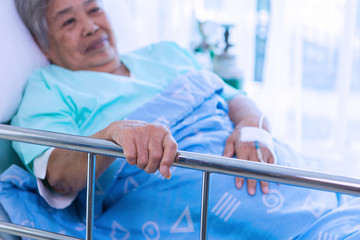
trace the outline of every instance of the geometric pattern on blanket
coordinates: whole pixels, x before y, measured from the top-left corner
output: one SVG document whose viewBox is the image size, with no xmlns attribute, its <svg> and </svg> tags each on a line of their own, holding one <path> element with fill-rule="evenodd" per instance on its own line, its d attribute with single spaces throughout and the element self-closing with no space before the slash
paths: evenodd
<svg viewBox="0 0 360 240">
<path fill-rule="evenodd" d="M 246 190 L 236 190 L 233 176 L 211 174 L 208 225 L 208 239 L 346 239 L 355 239 L 360 229 L 360 206 L 359 199 L 344 195 L 310 189 L 270 183 L 270 193 L 264 196 L 257 186 L 256 196 L 249 196 Z M 149 174 L 130 165 L 122 158 L 118 158 L 96 182 L 94 239 L 144 239 L 148 240 L 167 239 L 198 239 L 200 230 L 200 215 L 202 174 L 198 171 L 173 167 L 171 180 L 164 179 L 159 173 Z M 163 123 L 169 126 L 181 150 L 220 155 L 224 148 L 224 143 L 233 127 L 227 116 L 227 106 L 224 100 L 218 95 L 221 91 L 223 82 L 218 77 L 208 72 L 202 71 L 184 74 L 172 82 L 163 92 L 129 115 L 126 119 L 133 119 Z M 85 234 L 85 210 L 86 190 L 81 191 L 75 201 L 66 209 L 55 209 L 49 206 L 38 193 L 36 180 L 32 175 L 16 166 L 12 166 L 0 176 L 0 201 L 14 223 L 83 238 Z M 307 160 L 294 152 L 284 144 L 275 141 L 275 149 L 279 164 L 297 167 L 302 167 L 308 164 Z"/>
</svg>

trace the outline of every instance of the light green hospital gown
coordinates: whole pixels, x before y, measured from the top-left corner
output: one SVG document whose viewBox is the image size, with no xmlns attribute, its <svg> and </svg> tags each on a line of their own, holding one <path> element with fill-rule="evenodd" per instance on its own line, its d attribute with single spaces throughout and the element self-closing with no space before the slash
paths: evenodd
<svg viewBox="0 0 360 240">
<path fill-rule="evenodd" d="M 132 76 L 128 77 L 105 73 L 86 71 L 71 71 L 56 65 L 52 65 L 40 68 L 31 75 L 27 84 L 22 102 L 17 113 L 10 124 L 17 126 L 85 136 L 89 136 L 106 127 L 112 122 L 124 119 L 127 115 L 160 93 L 174 78 L 191 70 L 199 70 L 201 67 L 190 53 L 172 42 L 160 42 L 120 56 L 121 60 L 130 71 Z M 40 154 L 49 148 L 48 147 L 14 142 L 13 146 L 28 169 L 32 172 L 33 166 L 33 160 Z M 222 94 L 224 99 L 228 100 L 240 92 L 230 86 L 226 85 Z"/>
</svg>

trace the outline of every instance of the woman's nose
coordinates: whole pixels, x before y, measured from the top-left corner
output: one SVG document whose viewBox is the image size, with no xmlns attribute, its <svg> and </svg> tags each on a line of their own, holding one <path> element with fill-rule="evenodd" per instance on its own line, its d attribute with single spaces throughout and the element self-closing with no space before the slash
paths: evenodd
<svg viewBox="0 0 360 240">
<path fill-rule="evenodd" d="M 84 19 L 83 24 L 84 22 L 83 29 L 83 34 L 82 34 L 84 37 L 89 36 L 95 33 L 99 28 L 99 27 L 93 20 L 89 19 Z"/>
</svg>

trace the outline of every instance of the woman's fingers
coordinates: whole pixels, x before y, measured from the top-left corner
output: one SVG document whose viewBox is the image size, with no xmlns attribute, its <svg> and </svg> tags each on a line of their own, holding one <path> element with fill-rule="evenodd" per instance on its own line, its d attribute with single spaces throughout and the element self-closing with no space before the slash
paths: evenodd
<svg viewBox="0 0 360 240">
<path fill-rule="evenodd" d="M 269 183 L 268 182 L 260 181 L 260 183 L 261 189 L 264 194 L 268 194 L 269 192 Z"/>
<path fill-rule="evenodd" d="M 156 171 L 159 167 L 160 163 L 160 159 L 161 160 L 163 155 L 163 151 L 164 151 L 162 142 L 163 140 L 163 136 L 161 135 L 157 135 L 161 133 L 155 133 L 153 137 L 152 135 L 149 140 L 147 149 L 145 149 L 149 152 L 148 156 L 149 156 L 147 164 L 145 168 L 143 169 L 148 173 L 152 173 Z"/>
<path fill-rule="evenodd" d="M 245 178 L 237 177 L 235 177 L 235 185 L 237 189 L 241 189 L 243 187 L 245 180 Z"/>
<path fill-rule="evenodd" d="M 264 162 L 267 163 L 273 163 L 273 158 L 271 153 L 268 149 L 264 147 L 260 147 L 259 149 L 261 152 L 261 156 Z M 260 181 L 260 186 L 262 193 L 266 194 L 269 193 L 269 183 L 264 181 Z M 256 148 L 252 154 L 252 158 L 256 159 L 254 160 L 260 162 L 261 160 L 260 161 Z M 254 185 L 253 181 L 255 181 L 256 180 L 252 180 L 251 179 L 250 184 L 252 186 Z M 254 195 L 255 193 L 254 191 L 254 194 L 250 194 L 250 195 Z M 255 184 L 256 185 L 256 181 Z M 248 183 L 249 185 L 249 182 Z"/>
<path fill-rule="evenodd" d="M 155 133 L 150 137 L 149 144 L 149 149 L 148 147 L 149 155 L 148 164 L 144 170 L 149 173 L 153 173 L 158 169 L 163 176 L 168 179 L 171 177 L 170 169 L 175 159 L 177 152 L 177 144 L 173 137 L 172 137 L 171 133 L 169 129 L 165 127 L 159 127 L 162 129 L 157 129 Z"/>
<path fill-rule="evenodd" d="M 255 195 L 256 192 L 256 188 L 257 180 L 251 179 L 247 179 L 247 188 L 249 195 L 253 195 L 251 196 Z"/>
<path fill-rule="evenodd" d="M 178 154 L 177 151 L 177 144 L 175 140 L 169 132 L 165 137 L 163 143 L 163 148 L 164 150 L 160 165 L 159 171 L 165 178 L 170 179 L 171 175 L 170 167 L 171 167 Z"/>
<path fill-rule="evenodd" d="M 144 128 L 144 130 L 142 129 L 141 133 L 136 135 L 135 137 L 136 141 L 135 143 L 137 151 L 137 167 L 140 169 L 145 169 L 147 166 L 149 162 L 149 156 L 150 154 L 148 150 L 148 145 L 150 140 L 148 134 L 145 132 L 145 134 L 142 132 L 146 131 Z"/>
<path fill-rule="evenodd" d="M 247 180 L 248 188 L 249 189 L 247 189 L 250 195 L 255 195 L 256 188 L 257 187 L 253 185 L 255 184 L 256 186 L 256 180 L 249 179 Z M 237 177 L 235 179 L 235 185 L 237 189 L 241 189 L 243 187 L 245 180 L 245 178 Z M 260 183 L 261 189 L 264 194 L 268 194 L 269 192 L 269 184 L 268 182 L 260 181 Z"/>
<path fill-rule="evenodd" d="M 232 135 L 226 140 L 225 144 L 224 153 L 223 151 L 223 156 L 226 157 L 230 158 L 234 157 L 235 153 L 235 145 L 233 136 Z"/>
<path fill-rule="evenodd" d="M 253 149 L 251 148 L 251 144 L 247 142 L 240 142 L 236 145 L 235 150 L 236 148 L 236 155 L 238 159 L 240 159 L 252 161 L 256 161 L 256 159 L 253 153 Z M 247 190 L 250 195 L 255 195 L 256 189 L 256 182 L 258 181 L 251 179 L 247 179 Z M 238 180 L 238 184 L 242 186 L 244 182 L 245 181 Z"/>
<path fill-rule="evenodd" d="M 233 144 L 235 149 L 237 158 L 256 162 L 260 162 L 259 155 L 254 145 L 254 143 L 250 142 L 240 142 L 240 140 L 237 144 Z M 265 147 L 261 146 L 259 150 L 261 151 L 261 157 L 265 163 L 269 163 L 272 164 L 274 163 L 274 159 L 270 151 L 270 150 Z M 246 179 L 247 185 L 247 190 L 250 195 L 255 195 L 256 191 L 257 184 L 257 180 L 251 179 Z M 265 194 L 269 193 L 269 184 L 268 182 L 260 181 L 260 185 L 261 191 Z M 240 189 L 243 187 L 245 180 L 244 178 L 236 177 L 235 180 L 236 188 Z"/>
<path fill-rule="evenodd" d="M 251 179 L 247 179 L 247 190 L 250 196 L 251 195 L 255 195 L 256 191 L 257 180 Z M 250 146 L 247 147 L 248 151 L 248 155 L 247 159 L 254 162 L 258 161 L 256 153 L 254 155 L 254 148 Z"/>
<path fill-rule="evenodd" d="M 137 151 L 136 146 L 134 141 L 126 141 L 122 146 L 124 153 L 125 157 L 130 165 L 136 165 L 137 163 Z"/>
<path fill-rule="evenodd" d="M 264 147 L 265 148 L 260 148 L 263 154 L 265 161 L 266 162 L 270 164 L 274 164 L 274 158 L 272 154 L 269 149 Z"/>
<path fill-rule="evenodd" d="M 148 173 L 152 173 L 159 169 L 160 173 L 166 178 L 171 178 L 170 168 L 177 154 L 177 144 L 172 136 L 169 128 L 163 125 L 157 124 L 151 124 L 140 121 L 119 121 L 112 130 L 111 136 L 112 140 L 121 145 L 124 151 L 124 154 L 127 160 L 130 165 L 136 165 L 138 168 L 143 169 Z"/>
</svg>

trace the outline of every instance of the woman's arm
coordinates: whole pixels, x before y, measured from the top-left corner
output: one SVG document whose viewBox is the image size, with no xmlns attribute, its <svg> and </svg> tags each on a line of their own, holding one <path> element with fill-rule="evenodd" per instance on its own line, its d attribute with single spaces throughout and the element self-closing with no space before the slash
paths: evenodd
<svg viewBox="0 0 360 240">
<path fill-rule="evenodd" d="M 91 136 L 97 138 L 108 140 L 114 142 L 122 147 L 127 161 L 131 165 L 135 165 L 139 168 L 144 170 L 149 173 L 153 173 L 158 169 L 165 178 L 171 178 L 170 168 L 177 154 L 177 144 L 171 134 L 170 130 L 166 126 L 157 124 L 150 124 L 140 121 L 119 121 L 111 124 L 106 128 Z M 87 167 L 87 153 L 73 151 L 61 149 L 55 149 L 50 156 L 47 169 L 46 179 L 50 186 L 57 192 L 67 194 L 77 192 L 83 189 L 86 185 Z M 113 157 L 98 155 L 96 163 L 96 177 L 99 177 L 111 164 L 115 158 Z"/>
<path fill-rule="evenodd" d="M 233 132 L 229 137 L 226 142 L 225 149 L 223 155 L 226 157 L 232 157 L 236 156 L 237 158 L 242 159 L 253 161 L 259 161 L 255 146 L 253 142 L 244 142 L 240 141 L 241 133 L 241 129 L 244 127 L 259 127 L 259 122 L 262 115 L 261 111 L 257 107 L 253 101 L 244 95 L 238 95 L 229 101 L 229 116 L 231 120 L 234 124 L 235 128 Z M 264 147 L 260 147 L 260 148 L 264 162 L 270 163 L 274 163 L 273 157 L 271 153 L 268 149 Z M 248 179 L 247 182 L 247 188 L 250 195 L 254 195 L 256 190 L 256 180 Z M 263 193 L 269 193 L 269 187 L 267 182 L 260 182 L 261 188 Z M 270 132 L 270 122 L 265 118 L 261 127 L 266 130 Z M 240 189 L 244 183 L 244 178 L 235 178 L 236 187 Z"/>
</svg>

